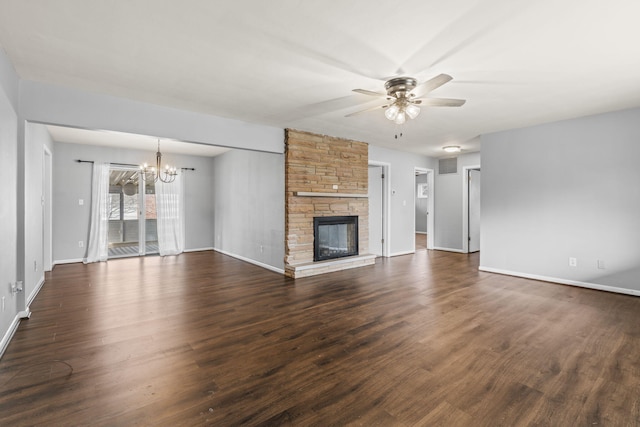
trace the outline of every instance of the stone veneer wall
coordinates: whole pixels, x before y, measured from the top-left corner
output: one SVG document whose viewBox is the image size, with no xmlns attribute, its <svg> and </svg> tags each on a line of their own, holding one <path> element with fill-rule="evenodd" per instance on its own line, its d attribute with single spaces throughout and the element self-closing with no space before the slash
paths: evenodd
<svg viewBox="0 0 640 427">
<path fill-rule="evenodd" d="M 359 219 L 359 254 L 368 254 L 368 198 L 296 196 L 294 192 L 340 193 L 368 195 L 368 147 L 366 143 L 287 129 L 285 136 L 285 189 L 286 193 L 285 220 L 285 274 L 290 277 L 301 277 L 365 265 L 373 263 L 372 258 L 367 260 L 343 258 L 338 262 L 313 262 L 313 218 L 317 216 L 336 216 L 357 215 Z"/>
</svg>

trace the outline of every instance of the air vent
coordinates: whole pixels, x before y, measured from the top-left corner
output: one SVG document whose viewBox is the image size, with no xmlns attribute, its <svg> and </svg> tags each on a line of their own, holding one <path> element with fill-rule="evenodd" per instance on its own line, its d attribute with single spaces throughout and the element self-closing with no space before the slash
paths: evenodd
<svg viewBox="0 0 640 427">
<path fill-rule="evenodd" d="M 440 175 L 445 174 L 457 174 L 457 157 L 449 158 L 439 159 L 439 163 L 438 170 Z"/>
</svg>

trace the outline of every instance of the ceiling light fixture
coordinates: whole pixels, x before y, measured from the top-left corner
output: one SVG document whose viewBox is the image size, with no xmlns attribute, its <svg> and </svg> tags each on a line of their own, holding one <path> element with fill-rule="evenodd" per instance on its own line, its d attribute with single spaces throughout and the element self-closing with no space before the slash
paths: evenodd
<svg viewBox="0 0 640 427">
<path fill-rule="evenodd" d="M 177 174 L 177 169 L 166 164 L 164 170 L 162 168 L 161 161 L 162 155 L 160 149 L 160 141 L 158 138 L 158 149 L 156 153 L 156 167 L 149 167 L 147 162 L 140 166 L 141 171 L 141 175 L 144 181 L 150 181 L 157 182 L 158 178 L 161 182 L 168 183 L 175 181 Z"/>
<path fill-rule="evenodd" d="M 448 153 L 457 153 L 461 151 L 461 150 L 460 146 L 447 146 L 443 147 L 443 150 Z"/>
<path fill-rule="evenodd" d="M 406 122 L 407 119 L 414 119 L 420 114 L 420 109 L 417 105 L 420 101 L 412 99 L 415 95 L 409 92 L 416 87 L 417 81 L 412 78 L 401 77 L 389 80 L 385 85 L 388 99 L 394 99 L 393 103 L 386 107 L 385 114 L 386 118 L 400 125 Z"/>
</svg>

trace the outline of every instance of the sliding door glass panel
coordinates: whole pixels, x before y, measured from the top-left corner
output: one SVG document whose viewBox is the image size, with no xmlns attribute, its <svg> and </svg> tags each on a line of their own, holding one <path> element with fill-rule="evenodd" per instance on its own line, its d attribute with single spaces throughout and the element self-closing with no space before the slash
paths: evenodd
<svg viewBox="0 0 640 427">
<path fill-rule="evenodd" d="M 154 254 L 158 253 L 157 222 L 155 188 L 155 182 L 148 182 L 143 183 L 144 193 L 144 232 L 145 250 L 146 254 Z"/>
<path fill-rule="evenodd" d="M 140 254 L 139 235 L 139 224 L 138 217 L 139 213 L 138 178 L 138 174 L 137 170 L 131 169 L 125 169 L 112 167 L 110 173 L 110 180 L 109 195 L 110 201 L 109 224 L 109 258 L 128 256 L 136 256 Z"/>
</svg>

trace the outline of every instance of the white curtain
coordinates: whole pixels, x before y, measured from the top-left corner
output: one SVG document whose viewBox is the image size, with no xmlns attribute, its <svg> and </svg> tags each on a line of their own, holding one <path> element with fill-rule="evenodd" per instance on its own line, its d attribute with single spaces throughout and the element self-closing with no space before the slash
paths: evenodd
<svg viewBox="0 0 640 427">
<path fill-rule="evenodd" d="M 159 252 L 161 256 L 181 254 L 184 250 L 184 229 L 185 225 L 183 193 L 183 177 L 180 170 L 174 182 L 170 183 L 164 183 L 158 180 L 155 185 L 157 224 L 157 229 Z"/>
<path fill-rule="evenodd" d="M 108 239 L 109 217 L 109 187 L 110 167 L 109 163 L 99 163 L 95 162 L 93 166 L 92 188 L 91 199 L 91 209 L 90 232 L 86 257 L 82 262 L 87 263 L 106 261 L 108 257 Z"/>
</svg>

